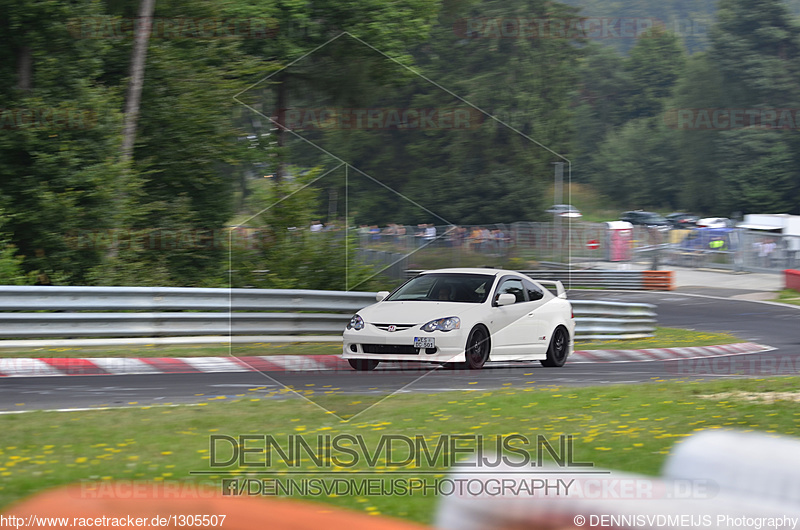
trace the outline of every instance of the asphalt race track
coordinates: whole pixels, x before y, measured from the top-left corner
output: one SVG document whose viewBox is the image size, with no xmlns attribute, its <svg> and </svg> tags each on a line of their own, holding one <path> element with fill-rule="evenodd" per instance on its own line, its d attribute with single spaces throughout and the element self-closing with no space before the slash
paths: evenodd
<svg viewBox="0 0 800 530">
<path fill-rule="evenodd" d="M 748 292 L 708 288 L 700 289 L 694 288 L 668 293 L 574 290 L 569 293 L 570 298 L 653 303 L 657 305 L 659 326 L 731 332 L 746 342 L 754 342 L 770 346 L 775 350 L 761 353 L 714 358 L 667 361 L 577 364 L 556 368 L 542 368 L 538 362 L 493 367 L 489 365 L 480 371 L 450 370 L 427 366 L 362 373 L 348 371 L 260 373 L 256 372 L 104 376 L 33 377 L 11 377 L 0 379 L 0 412 L 5 413 L 42 409 L 72 410 L 82 408 L 185 404 L 202 402 L 213 399 L 254 398 L 281 399 L 300 399 L 295 393 L 286 391 L 286 387 L 302 392 L 322 391 L 339 393 L 373 395 L 376 401 L 393 392 L 437 392 L 453 390 L 483 390 L 487 389 L 601 385 L 644 382 L 667 379 L 706 379 L 728 377 L 789 375 L 800 373 L 800 308 L 728 298 Z"/>
</svg>

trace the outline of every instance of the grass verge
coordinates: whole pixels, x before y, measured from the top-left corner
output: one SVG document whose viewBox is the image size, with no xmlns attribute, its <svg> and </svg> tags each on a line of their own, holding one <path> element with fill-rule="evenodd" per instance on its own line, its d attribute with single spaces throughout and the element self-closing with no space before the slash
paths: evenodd
<svg viewBox="0 0 800 530">
<path fill-rule="evenodd" d="M 778 297 L 771 301 L 777 302 L 796 305 L 800 305 L 800 292 L 793 289 L 783 289 L 777 293 Z"/>
<path fill-rule="evenodd" d="M 235 344 L 232 349 L 228 346 L 159 346 L 155 345 L 134 347 L 94 348 L 77 347 L 41 348 L 13 351 L 0 350 L 0 358 L 88 358 L 111 357 L 193 357 L 226 356 L 313 355 L 338 355 L 341 351 L 341 344 L 337 342 L 327 343 L 298 343 L 275 343 Z M 680 329 L 658 327 L 653 338 L 630 340 L 589 341 L 576 341 L 575 350 L 592 349 L 637 349 L 671 347 L 704 346 L 742 342 L 739 338 L 727 333 L 714 333 Z"/>
<path fill-rule="evenodd" d="M 702 332 L 686 329 L 657 327 L 654 337 L 642 339 L 628 340 L 610 340 L 576 341 L 575 350 L 616 349 L 635 349 L 706 346 L 743 342 L 741 339 L 729 333 L 711 332 Z"/>
<path fill-rule="evenodd" d="M 217 399 L 195 406 L 135 408 L 74 412 L 37 412 L 0 416 L 3 437 L 0 446 L 0 507 L 48 487 L 81 481 L 188 481 L 221 484 L 222 475 L 199 478 L 189 471 L 209 470 L 209 436 L 214 435 L 269 434 L 278 438 L 301 433 L 314 449 L 317 435 L 362 435 L 369 452 L 376 452 L 381 435 L 424 436 L 431 440 L 442 434 L 482 434 L 489 440 L 498 435 L 519 434 L 530 439 L 540 434 L 555 441 L 560 434 L 574 436 L 574 461 L 592 462 L 595 466 L 656 476 L 674 445 L 699 430 L 734 428 L 797 436 L 800 432 L 800 404 L 773 397 L 797 394 L 800 377 L 687 382 L 668 382 L 658 379 L 648 384 L 579 388 L 536 388 L 533 384 L 493 391 L 395 395 L 346 424 L 308 402 L 294 399 L 289 407 L 286 400 L 259 398 L 249 391 L 224 399 Z M 313 497 L 317 500 L 374 514 L 382 514 L 431 523 L 438 497 L 420 494 L 412 496 Z M 374 472 L 376 477 L 394 477 L 381 459 L 372 467 L 360 461 L 352 470 Z M 419 470 L 438 471 L 447 474 L 442 466 L 422 464 Z M 343 405 L 359 397 L 339 395 Z M 302 469 L 313 470 L 308 458 L 302 459 Z M 275 463 L 268 469 L 279 474 L 282 467 Z M 753 399 L 752 395 L 769 396 L 773 399 Z M 364 475 L 353 476 L 355 480 L 363 480 Z M 251 454 L 250 463 L 259 459 Z"/>
</svg>

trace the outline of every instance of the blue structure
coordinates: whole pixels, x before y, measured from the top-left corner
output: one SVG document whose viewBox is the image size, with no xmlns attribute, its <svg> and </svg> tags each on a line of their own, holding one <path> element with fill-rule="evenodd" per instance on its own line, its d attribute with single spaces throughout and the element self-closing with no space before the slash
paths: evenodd
<svg viewBox="0 0 800 530">
<path fill-rule="evenodd" d="M 734 251 L 739 248 L 739 236 L 736 228 L 697 228 L 690 231 L 682 241 L 676 247 L 683 250 L 703 250 Z M 722 240 L 722 245 L 713 242 Z"/>
</svg>

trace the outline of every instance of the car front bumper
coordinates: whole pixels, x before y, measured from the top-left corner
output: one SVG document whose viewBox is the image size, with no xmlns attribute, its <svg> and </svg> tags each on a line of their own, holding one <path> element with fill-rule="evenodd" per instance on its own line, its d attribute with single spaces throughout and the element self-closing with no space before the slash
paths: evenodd
<svg viewBox="0 0 800 530">
<path fill-rule="evenodd" d="M 352 330 L 346 330 L 343 335 L 343 358 L 348 359 L 366 359 L 395 362 L 402 361 L 447 363 L 448 362 L 464 362 L 466 359 L 464 350 L 466 342 L 466 336 L 461 330 L 425 332 L 416 327 L 407 330 L 392 332 L 381 331 L 367 323 L 366 328 L 358 331 Z M 436 348 L 430 349 L 420 349 L 414 348 L 414 337 L 434 338 Z"/>
</svg>

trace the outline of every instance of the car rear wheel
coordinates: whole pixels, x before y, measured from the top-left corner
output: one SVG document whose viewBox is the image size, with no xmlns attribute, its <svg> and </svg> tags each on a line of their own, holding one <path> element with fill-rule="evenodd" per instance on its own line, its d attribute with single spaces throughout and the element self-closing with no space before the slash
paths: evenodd
<svg viewBox="0 0 800 530">
<path fill-rule="evenodd" d="M 365 359 L 348 359 L 348 362 L 353 369 L 357 371 L 371 371 L 375 369 L 378 365 L 380 361 Z"/>
<path fill-rule="evenodd" d="M 560 367 L 564 365 L 566 361 L 568 352 L 569 340 L 568 334 L 564 328 L 559 326 L 554 332 L 549 346 L 547 351 L 547 355 L 546 359 L 540 361 L 541 365 L 547 367 Z"/>
<path fill-rule="evenodd" d="M 478 326 L 472 330 L 467 341 L 465 351 L 466 361 L 464 366 L 468 369 L 478 369 L 482 368 L 488 358 L 490 349 L 489 335 L 485 328 Z"/>
</svg>

